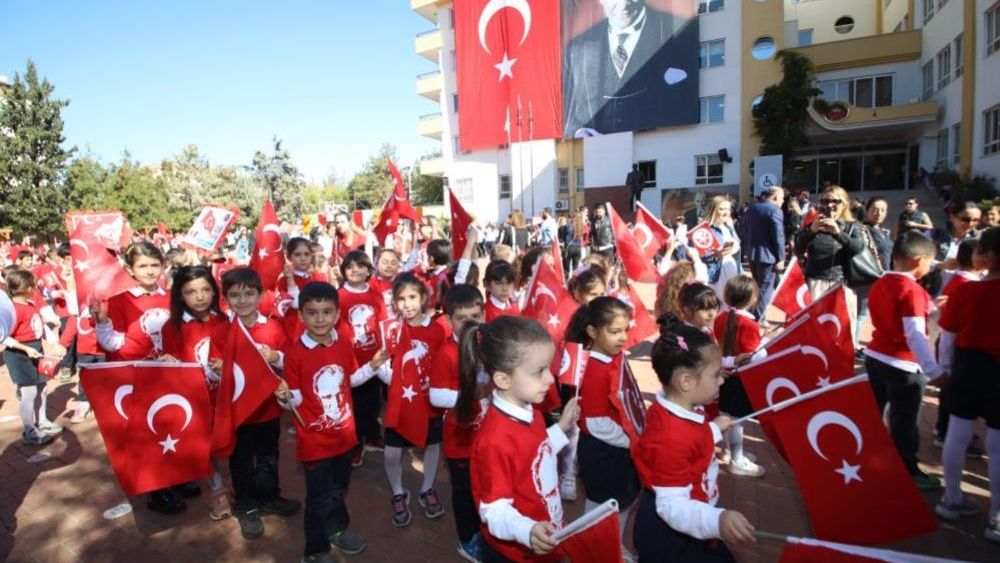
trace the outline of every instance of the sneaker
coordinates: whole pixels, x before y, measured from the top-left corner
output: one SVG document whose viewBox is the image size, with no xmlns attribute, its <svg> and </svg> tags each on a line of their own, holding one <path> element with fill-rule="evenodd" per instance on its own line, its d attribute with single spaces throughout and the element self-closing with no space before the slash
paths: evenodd
<svg viewBox="0 0 1000 563">
<path fill-rule="evenodd" d="M 765 473 L 765 469 L 752 461 L 747 457 L 743 457 L 734 459 L 728 466 L 729 473 L 735 476 L 740 476 L 756 478 L 762 477 Z"/>
<path fill-rule="evenodd" d="M 221 493 L 214 496 L 210 502 L 210 519 L 218 521 L 232 516 L 232 511 L 228 497 L 225 493 Z"/>
<path fill-rule="evenodd" d="M 971 498 L 963 495 L 962 501 L 954 505 L 947 504 L 944 497 L 935 505 L 934 511 L 937 516 L 943 519 L 951 521 L 957 520 L 963 516 L 969 516 L 977 514 L 982 510 L 978 502 Z"/>
<path fill-rule="evenodd" d="M 926 491 L 938 490 L 942 488 L 941 480 L 936 476 L 930 475 L 919 471 L 918 473 L 911 475 L 914 483 L 919 490 Z"/>
<path fill-rule="evenodd" d="M 332 535 L 329 539 L 330 543 L 346 554 L 353 555 L 360 553 L 368 546 L 361 536 L 348 530 L 342 530 Z"/>
<path fill-rule="evenodd" d="M 198 496 L 202 493 L 201 487 L 193 482 L 186 482 L 170 487 L 174 492 L 185 498 L 193 498 Z"/>
<path fill-rule="evenodd" d="M 264 533 L 264 528 L 260 512 L 256 509 L 252 509 L 247 511 L 236 511 L 235 516 L 239 524 L 242 536 L 248 540 L 259 538 Z"/>
<path fill-rule="evenodd" d="M 148 494 L 147 501 L 147 507 L 152 511 L 167 515 L 173 515 L 183 513 L 186 509 L 186 504 L 183 498 L 176 493 L 169 489 L 159 489 Z"/>
<path fill-rule="evenodd" d="M 260 515 L 264 516 L 271 515 L 290 516 L 296 514 L 301 508 L 301 502 L 292 499 L 288 499 L 279 496 L 274 499 L 263 503 L 259 508 Z"/>
<path fill-rule="evenodd" d="M 575 476 L 563 476 L 560 480 L 559 490 L 562 500 L 572 502 L 577 500 L 577 495 L 576 480 Z"/>
<path fill-rule="evenodd" d="M 25 445 L 39 446 L 44 445 L 52 441 L 52 436 L 45 433 L 36 428 L 30 430 L 22 433 L 22 443 Z"/>
<path fill-rule="evenodd" d="M 425 516 L 430 519 L 438 518 L 444 514 L 444 509 L 437 495 L 435 490 L 432 488 L 420 494 L 418 499 L 420 506 L 424 508 Z"/>
<path fill-rule="evenodd" d="M 364 462 L 364 457 L 365 449 L 363 445 L 364 444 L 360 444 L 352 450 L 351 463 L 352 468 L 357 468 L 362 466 Z"/>
<path fill-rule="evenodd" d="M 984 532 L 984 537 L 990 541 L 1000 543 L 1000 517 L 993 517 L 988 520 L 987 526 Z"/>
<path fill-rule="evenodd" d="M 411 522 L 411 514 L 408 508 L 410 500 L 410 495 L 409 491 L 404 489 L 404 494 L 395 495 L 391 497 L 392 517 L 392 522 L 395 527 L 405 527 Z"/>
<path fill-rule="evenodd" d="M 366 441 L 364 445 L 364 450 L 367 452 L 383 452 L 385 447 L 383 439 L 379 438 L 378 440 L 369 442 L 370 441 Z"/>
<path fill-rule="evenodd" d="M 331 552 L 324 552 L 303 556 L 300 560 L 301 563 L 338 563 L 339 559 Z"/>
<path fill-rule="evenodd" d="M 37 428 L 43 433 L 50 436 L 56 435 L 62 432 L 64 428 L 60 425 L 49 421 L 44 421 L 37 424 Z"/>
<path fill-rule="evenodd" d="M 467 542 L 458 541 L 457 552 L 464 560 L 474 563 L 481 563 L 481 545 L 482 539 L 481 534 L 477 533 Z"/>
<path fill-rule="evenodd" d="M 75 407 L 74 412 L 70 420 L 70 424 L 79 424 L 84 422 L 91 411 L 89 402 L 78 402 Z"/>
</svg>

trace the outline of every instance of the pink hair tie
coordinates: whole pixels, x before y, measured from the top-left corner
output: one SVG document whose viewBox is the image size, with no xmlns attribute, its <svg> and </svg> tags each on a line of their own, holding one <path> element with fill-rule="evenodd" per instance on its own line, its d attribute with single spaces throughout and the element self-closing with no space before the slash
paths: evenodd
<svg viewBox="0 0 1000 563">
<path fill-rule="evenodd" d="M 685 339 L 681 336 L 677 336 L 677 344 L 679 348 L 686 352 L 690 350 L 689 349 Z"/>
</svg>

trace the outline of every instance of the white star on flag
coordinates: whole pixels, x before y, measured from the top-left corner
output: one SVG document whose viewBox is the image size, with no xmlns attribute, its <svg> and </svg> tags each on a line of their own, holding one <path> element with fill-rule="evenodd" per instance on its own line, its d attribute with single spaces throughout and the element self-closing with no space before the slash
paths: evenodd
<svg viewBox="0 0 1000 563">
<path fill-rule="evenodd" d="M 413 397 L 415 397 L 417 393 L 414 391 L 413 386 L 405 386 L 402 391 L 403 393 L 403 398 L 411 402 L 413 401 Z"/>
<path fill-rule="evenodd" d="M 632 318 L 629 322 L 629 329 L 635 328 L 637 325 L 636 321 L 633 319 Z"/>
<path fill-rule="evenodd" d="M 509 59 L 506 50 L 503 55 L 503 60 L 498 64 L 493 66 L 500 71 L 499 81 L 503 80 L 505 76 L 508 77 L 513 78 L 512 69 L 513 65 L 517 62 L 517 59 Z"/>
<path fill-rule="evenodd" d="M 558 315 L 554 314 L 550 315 L 548 320 L 547 323 L 548 324 L 553 327 L 557 327 L 558 326 L 560 321 Z"/>
<path fill-rule="evenodd" d="M 822 388 L 831 385 L 830 378 L 831 377 L 818 377 L 817 387 Z"/>
<path fill-rule="evenodd" d="M 851 465 L 846 460 L 842 460 L 842 467 L 834 470 L 836 472 L 844 476 L 844 485 L 849 484 L 852 480 L 863 481 L 859 475 L 860 465 Z"/>
<path fill-rule="evenodd" d="M 268 255 L 267 249 L 263 248 L 259 250 L 258 255 L 261 260 L 265 259 Z"/>
<path fill-rule="evenodd" d="M 89 263 L 87 260 L 77 261 L 76 267 L 78 271 L 83 272 L 89 269 Z"/>
<path fill-rule="evenodd" d="M 176 452 L 176 445 L 179 441 L 179 439 L 175 439 L 168 433 L 167 438 L 163 441 L 158 442 L 163 448 L 163 455 L 168 451 Z"/>
</svg>

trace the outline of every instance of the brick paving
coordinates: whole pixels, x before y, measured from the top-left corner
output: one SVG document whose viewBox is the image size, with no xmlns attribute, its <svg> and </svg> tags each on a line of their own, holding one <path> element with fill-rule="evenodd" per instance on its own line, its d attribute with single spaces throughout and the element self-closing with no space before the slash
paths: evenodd
<svg viewBox="0 0 1000 563">
<path fill-rule="evenodd" d="M 188 512 L 178 516 L 162 516 L 146 510 L 144 497 L 127 499 L 119 489 L 105 457 L 102 441 L 92 415 L 83 425 L 69 425 L 66 413 L 75 395 L 76 382 L 55 385 L 48 412 L 67 428 L 55 441 L 44 447 L 25 447 L 20 442 L 21 428 L 13 386 L 3 369 L 0 380 L 0 559 L 12 562 L 201 562 L 208 561 L 297 562 L 303 543 L 300 514 L 287 519 L 275 516 L 265 517 L 265 536 L 249 542 L 242 539 L 235 519 L 214 522 L 208 518 L 208 498 L 190 500 Z M 455 536 L 445 467 L 439 469 L 438 490 L 448 510 L 444 517 L 432 521 L 415 511 L 411 526 L 399 530 L 391 525 L 387 487 L 382 469 L 381 454 L 369 454 L 364 466 L 354 471 L 348 503 L 354 529 L 368 540 L 368 549 L 347 561 L 387 563 L 462 561 L 455 553 Z M 809 536 L 811 530 L 791 470 L 754 425 L 747 425 L 747 448 L 769 472 L 759 480 L 734 478 L 722 471 L 720 477 L 720 506 L 741 510 L 758 529 L 778 533 Z M 982 538 L 983 517 L 973 517 L 954 524 L 942 523 L 936 532 L 885 547 L 929 555 L 976 561 L 1000 561 L 1000 547 Z M 294 435 L 282 433 L 280 473 L 284 496 L 302 500 L 305 480 L 294 458 Z M 940 452 L 930 444 L 936 412 L 936 397 L 928 395 L 921 418 L 922 456 L 927 472 L 941 475 Z M 968 460 L 963 488 L 986 507 L 988 502 L 988 484 L 985 460 Z M 782 545 L 774 541 L 764 541 L 734 549 L 740 562 L 776 562 Z M 633 367 L 644 393 L 653 393 L 658 387 L 648 361 L 648 343 L 633 350 Z M 404 483 L 412 490 L 419 489 L 422 469 L 418 455 L 405 458 Z M 103 512 L 123 502 L 132 502 L 133 512 L 114 520 L 105 519 Z M 567 518 L 578 516 L 584 504 L 582 500 L 566 504 Z M 929 505 L 937 500 L 938 492 L 924 495 Z"/>
</svg>

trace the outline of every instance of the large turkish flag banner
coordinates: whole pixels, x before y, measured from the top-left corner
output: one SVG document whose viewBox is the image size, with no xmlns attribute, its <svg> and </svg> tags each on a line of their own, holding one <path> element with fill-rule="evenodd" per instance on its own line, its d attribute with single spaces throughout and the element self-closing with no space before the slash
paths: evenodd
<svg viewBox="0 0 1000 563">
<path fill-rule="evenodd" d="M 774 412 L 770 416 L 796 478 L 816 536 L 821 539 L 865 545 L 886 543 L 934 531 L 936 523 L 922 496 L 913 483 L 887 431 L 867 380 L 860 378 L 856 383 L 848 384 Z"/>
<path fill-rule="evenodd" d="M 455 3 L 454 9 L 459 98 L 463 101 L 459 123 L 459 142 L 462 150 L 493 147 L 506 143 L 562 137 L 562 82 L 561 69 L 560 2 L 553 0 L 469 0 Z"/>
</svg>

